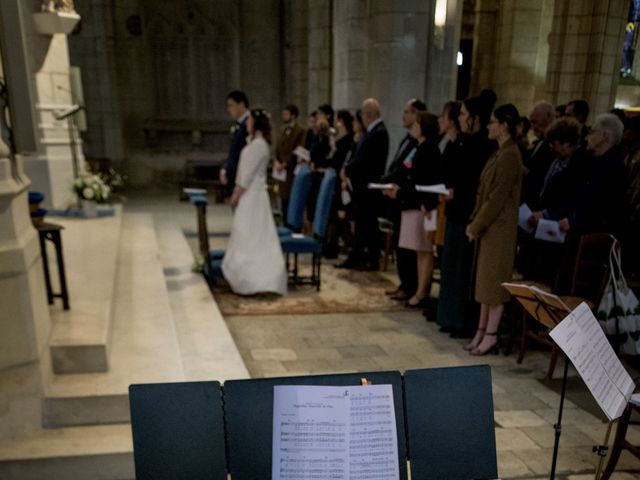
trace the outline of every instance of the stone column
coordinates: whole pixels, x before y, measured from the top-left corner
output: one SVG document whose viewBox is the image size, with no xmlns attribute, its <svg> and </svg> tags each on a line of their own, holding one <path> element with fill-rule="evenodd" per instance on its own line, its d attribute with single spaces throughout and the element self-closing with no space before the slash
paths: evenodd
<svg viewBox="0 0 640 480">
<path fill-rule="evenodd" d="M 31 111 L 37 123 L 37 130 L 21 133 L 35 136 L 32 142 L 33 150 L 23 150 L 25 170 L 33 182 L 32 188 L 45 194 L 45 204 L 57 208 L 66 208 L 72 199 L 70 184 L 73 179 L 73 154 L 68 122 L 64 120 L 59 121 L 54 118 L 56 114 L 72 106 L 67 39 L 65 34 L 45 35 L 37 32 L 31 15 L 40 10 L 41 2 L 37 0 L 8 0 L 3 3 L 0 29 L 4 29 L 10 44 L 17 49 L 12 54 L 12 62 L 13 72 L 7 71 L 14 86 L 20 77 L 17 72 L 28 79 L 30 95 L 23 95 L 22 104 L 14 105 L 14 109 L 27 109 Z M 75 141 L 75 155 L 81 168 L 84 163 L 81 141 L 78 137 Z"/>
<path fill-rule="evenodd" d="M 443 40 L 441 45 L 437 45 L 432 38 L 428 38 L 428 59 L 425 92 L 425 101 L 429 110 L 435 114 L 439 114 L 444 103 L 450 100 L 454 100 L 456 96 L 457 78 L 457 69 L 456 58 L 459 47 L 462 23 L 463 0 L 448 0 L 446 22 L 443 33 Z M 434 26 L 434 15 L 429 18 L 431 29 L 430 34 L 433 38 Z"/>
<path fill-rule="evenodd" d="M 284 103 L 294 103 L 300 110 L 300 123 L 305 124 L 307 113 L 307 106 L 309 93 L 308 84 L 309 71 L 308 54 L 308 1 L 285 0 L 284 45 L 286 57 L 285 67 L 286 71 L 285 83 L 283 87 L 283 93 Z"/>
<path fill-rule="evenodd" d="M 476 95 L 484 88 L 493 86 L 494 67 L 496 59 L 497 45 L 497 37 L 499 6 L 500 0 L 476 0 L 474 33 L 473 36 L 473 47 L 471 76 L 470 95 Z"/>
<path fill-rule="evenodd" d="M 331 63 L 332 57 L 332 0 L 308 0 L 308 87 L 307 109 L 312 112 L 318 105 L 331 102 L 332 90 L 332 67 Z"/>
<path fill-rule="evenodd" d="M 333 3 L 333 58 L 332 81 L 332 103 L 335 109 L 344 108 L 354 110 L 360 107 L 362 101 L 367 95 L 368 43 L 369 45 L 368 30 L 369 26 L 367 0 L 344 0 Z"/>
<path fill-rule="evenodd" d="M 628 0 L 585 0 L 580 2 L 555 2 L 552 33 L 549 40 L 550 44 L 549 61 L 547 75 L 547 91 L 551 101 L 557 104 L 562 104 L 574 99 L 582 98 L 588 101 L 594 114 L 610 111 L 613 106 L 618 83 L 620 57 L 624 36 L 624 30 L 628 9 Z"/>
<path fill-rule="evenodd" d="M 370 1 L 370 21 L 366 95 L 378 98 L 381 103 L 383 117 L 390 134 L 390 152 L 393 152 L 405 132 L 401 122 L 402 109 L 406 101 L 413 97 L 425 98 L 425 88 L 427 84 L 427 44 L 432 33 L 433 17 L 433 1 L 411 0 L 400 2 L 389 0 Z"/>
<path fill-rule="evenodd" d="M 500 0 L 496 28 L 497 47 L 492 67 L 491 82 L 486 73 L 479 75 L 485 83 L 475 85 L 475 94 L 483 87 L 494 88 L 498 97 L 498 104 L 509 103 L 515 104 L 522 114 L 526 115 L 533 103 L 544 98 L 544 87 L 548 55 L 547 38 L 551 29 L 551 13 L 554 1 L 515 1 Z M 475 38 L 487 34 L 491 22 L 487 21 L 485 28 L 481 28 Z M 476 60 L 490 60 L 488 56 L 484 58 L 477 52 Z M 482 43 L 473 48 L 478 52 L 486 46 Z M 489 13 L 479 15 L 478 22 L 482 21 Z M 490 68 L 490 65 L 480 65 L 475 68 Z"/>
<path fill-rule="evenodd" d="M 251 106 L 261 106 L 271 111 L 274 115 L 278 116 L 281 107 L 280 92 L 281 65 L 279 60 L 281 51 L 280 45 L 279 28 L 280 3 L 276 0 L 266 0 L 260 1 L 242 0 L 240 11 L 240 77 L 243 90 L 247 93 Z"/>
<path fill-rule="evenodd" d="M 51 326 L 44 284 L 42 263 L 37 232 L 32 225 L 29 217 L 27 191 L 31 181 L 23 174 L 21 159 L 16 157 L 12 167 L 9 149 L 0 139 L 0 306 L 0 405 L 0 441 L 38 428 L 40 424 L 43 372 L 48 371 L 47 366 L 40 366 L 40 358 L 44 358 Z"/>
</svg>

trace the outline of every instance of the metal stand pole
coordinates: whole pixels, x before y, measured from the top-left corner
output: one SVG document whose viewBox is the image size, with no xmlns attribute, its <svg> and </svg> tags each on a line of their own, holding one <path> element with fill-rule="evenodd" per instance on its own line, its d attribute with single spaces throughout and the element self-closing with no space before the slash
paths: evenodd
<svg viewBox="0 0 640 480">
<path fill-rule="evenodd" d="M 564 368 L 560 402 L 557 422 L 554 426 L 555 432 L 555 438 L 552 462 L 550 477 L 550 480 L 555 480 L 555 473 L 560 439 L 562 427 L 561 426 L 564 402 L 565 398 L 567 382 L 568 372 L 569 360 L 565 355 L 564 360 Z"/>
</svg>

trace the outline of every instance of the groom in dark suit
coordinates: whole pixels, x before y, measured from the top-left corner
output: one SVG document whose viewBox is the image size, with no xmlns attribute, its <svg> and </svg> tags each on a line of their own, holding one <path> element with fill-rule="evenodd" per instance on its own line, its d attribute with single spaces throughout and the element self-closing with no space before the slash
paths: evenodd
<svg viewBox="0 0 640 480">
<path fill-rule="evenodd" d="M 389 146 L 389 136 L 380 114 L 380 106 L 377 100 L 371 98 L 364 101 L 361 109 L 363 122 L 366 129 L 351 160 L 345 167 L 345 172 L 351 183 L 353 190 L 355 225 L 355 235 L 353 248 L 347 260 L 337 267 L 342 268 L 350 268 L 374 271 L 378 270 L 381 244 L 378 222 L 379 206 L 381 199 L 380 192 L 368 189 L 367 185 L 372 182 L 378 182 L 385 170 Z"/>
<path fill-rule="evenodd" d="M 245 146 L 248 133 L 246 123 L 249 113 L 249 102 L 245 93 L 237 90 L 230 92 L 227 96 L 227 112 L 236 123 L 232 128 L 232 134 L 228 157 L 220 170 L 220 182 L 229 189 L 233 189 L 235 185 L 235 181 L 238 164 L 241 151 Z"/>
</svg>

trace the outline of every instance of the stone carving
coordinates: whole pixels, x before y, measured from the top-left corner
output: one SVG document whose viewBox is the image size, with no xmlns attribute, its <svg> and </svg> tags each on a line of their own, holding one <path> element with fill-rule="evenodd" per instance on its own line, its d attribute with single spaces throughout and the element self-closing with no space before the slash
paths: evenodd
<svg viewBox="0 0 640 480">
<path fill-rule="evenodd" d="M 70 13 L 75 13 L 74 2 L 73 0 L 43 0 L 42 2 L 41 11 L 51 13 L 61 12 Z"/>
</svg>

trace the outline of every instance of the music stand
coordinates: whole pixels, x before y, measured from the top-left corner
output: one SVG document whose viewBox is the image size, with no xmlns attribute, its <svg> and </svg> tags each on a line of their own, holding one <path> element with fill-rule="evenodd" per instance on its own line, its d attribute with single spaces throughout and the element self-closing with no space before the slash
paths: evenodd
<svg viewBox="0 0 640 480">
<path fill-rule="evenodd" d="M 572 311 L 558 296 L 544 291 L 538 288 L 524 284 L 512 283 L 502 283 L 502 286 L 509 292 L 536 321 L 551 330 L 565 318 Z M 564 366 L 562 382 L 560 403 L 557 422 L 554 426 L 555 436 L 550 479 L 554 480 L 561 433 L 561 424 L 568 377 L 568 373 L 569 359 L 564 355 Z"/>
</svg>

